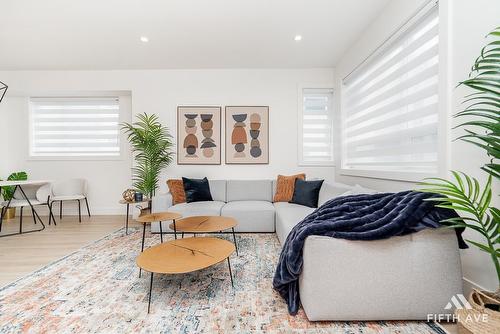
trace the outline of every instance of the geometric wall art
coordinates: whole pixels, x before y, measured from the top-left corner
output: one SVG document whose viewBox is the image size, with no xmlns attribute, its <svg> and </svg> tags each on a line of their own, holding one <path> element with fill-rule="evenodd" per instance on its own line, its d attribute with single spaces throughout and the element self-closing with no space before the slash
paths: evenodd
<svg viewBox="0 0 500 334">
<path fill-rule="evenodd" d="M 226 143 L 225 148 L 225 156 L 226 164 L 269 164 L 269 106 L 225 106 L 225 139 Z"/>
<path fill-rule="evenodd" d="M 221 164 L 221 107 L 213 106 L 177 106 L 177 163 L 181 165 L 193 164 L 196 165 L 216 165 Z"/>
</svg>

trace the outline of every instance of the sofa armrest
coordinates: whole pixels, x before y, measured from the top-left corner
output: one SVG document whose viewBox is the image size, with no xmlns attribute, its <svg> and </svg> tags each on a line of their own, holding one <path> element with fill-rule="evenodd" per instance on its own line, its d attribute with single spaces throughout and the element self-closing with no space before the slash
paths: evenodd
<svg viewBox="0 0 500 334">
<path fill-rule="evenodd" d="M 152 212 L 159 212 L 168 211 L 168 210 L 172 205 L 172 197 L 171 193 L 165 193 L 167 194 L 162 194 L 154 196 L 153 195 L 152 202 Z"/>
</svg>

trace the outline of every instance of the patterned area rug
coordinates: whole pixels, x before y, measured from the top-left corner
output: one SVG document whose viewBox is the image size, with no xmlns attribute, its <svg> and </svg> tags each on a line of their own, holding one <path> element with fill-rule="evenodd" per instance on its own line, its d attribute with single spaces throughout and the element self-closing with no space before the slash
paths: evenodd
<svg viewBox="0 0 500 334">
<path fill-rule="evenodd" d="M 233 255 L 231 259 L 236 288 L 231 287 L 226 261 L 202 271 L 178 276 L 156 275 L 153 287 L 151 313 L 147 314 L 149 274 L 143 274 L 141 279 L 135 261 L 141 242 L 141 233 L 137 230 L 126 235 L 120 230 L 5 287 L 0 290 L 0 333 L 140 333 L 354 333 L 445 333 L 433 323 L 411 322 L 309 322 L 302 310 L 296 317 L 288 315 L 285 304 L 273 290 L 271 284 L 276 262 L 279 256 L 280 246 L 274 234 L 238 234 L 240 256 Z M 152 245 L 159 243 L 159 237 L 146 234 L 147 244 Z"/>
</svg>

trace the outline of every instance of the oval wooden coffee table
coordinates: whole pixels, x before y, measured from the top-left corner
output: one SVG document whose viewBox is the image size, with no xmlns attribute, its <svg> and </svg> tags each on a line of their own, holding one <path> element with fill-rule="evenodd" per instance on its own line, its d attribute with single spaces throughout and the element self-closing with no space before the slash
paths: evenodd
<svg viewBox="0 0 500 334">
<path fill-rule="evenodd" d="M 151 273 L 148 307 L 148 314 L 150 310 L 153 277 L 154 273 L 163 274 L 180 274 L 192 272 L 206 268 L 221 262 L 227 259 L 232 286 L 234 287 L 229 256 L 235 251 L 235 246 L 229 241 L 217 238 L 207 237 L 176 239 L 175 240 L 163 243 L 152 247 L 144 251 L 137 257 L 136 262 L 139 267 Z"/>
<path fill-rule="evenodd" d="M 175 227 L 176 220 L 182 218 L 181 214 L 173 212 L 159 212 L 157 213 L 153 213 L 140 216 L 136 219 L 139 223 L 140 221 L 143 225 L 143 229 L 142 244 L 141 253 L 144 249 L 145 235 L 146 225 L 155 222 L 159 222 L 160 228 L 160 239 L 163 244 L 163 239 L 162 222 L 172 220 Z M 177 237 L 174 228 L 174 238 L 177 239 Z"/>
<path fill-rule="evenodd" d="M 232 229 L 233 238 L 236 250 L 237 255 L 239 256 L 237 244 L 235 234 L 234 227 L 237 226 L 237 222 L 234 218 L 230 217 L 222 216 L 193 216 L 180 219 L 175 223 L 169 225 L 170 228 L 183 233 L 192 233 L 195 235 L 198 233 L 214 233 L 221 232 L 228 229 Z"/>
</svg>

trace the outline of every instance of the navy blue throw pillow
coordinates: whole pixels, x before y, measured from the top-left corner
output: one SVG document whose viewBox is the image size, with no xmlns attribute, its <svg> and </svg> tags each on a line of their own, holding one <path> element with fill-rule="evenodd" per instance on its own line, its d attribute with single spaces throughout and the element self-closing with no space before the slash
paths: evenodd
<svg viewBox="0 0 500 334">
<path fill-rule="evenodd" d="M 319 193 L 324 180 L 305 181 L 297 178 L 295 181 L 295 186 L 293 195 L 292 199 L 289 203 L 299 204 L 313 208 L 317 208 L 318 206 Z"/>
<path fill-rule="evenodd" d="M 186 198 L 187 203 L 203 201 L 213 201 L 210 190 L 209 183 L 206 177 L 202 179 L 191 179 L 182 177 Z"/>
</svg>

